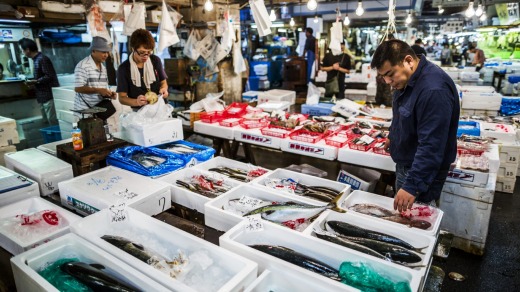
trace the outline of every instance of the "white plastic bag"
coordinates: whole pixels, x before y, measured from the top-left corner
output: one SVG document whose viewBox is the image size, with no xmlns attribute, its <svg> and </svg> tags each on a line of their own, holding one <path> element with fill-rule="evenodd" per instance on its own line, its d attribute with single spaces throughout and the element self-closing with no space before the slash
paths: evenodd
<svg viewBox="0 0 520 292">
<path fill-rule="evenodd" d="M 233 65 L 235 74 L 239 74 L 247 70 L 247 68 L 244 59 L 242 55 L 240 46 L 239 42 L 235 42 L 233 46 Z"/>
<path fill-rule="evenodd" d="M 200 54 L 200 52 L 196 48 L 199 41 L 199 39 L 198 41 L 199 35 L 198 30 L 194 29 L 191 32 L 189 37 L 183 50 L 184 55 L 189 58 L 195 61 L 199 58 Z"/>
<path fill-rule="evenodd" d="M 129 14 L 125 19 L 123 30 L 123 35 L 130 36 L 135 30 L 140 29 L 146 29 L 145 20 L 145 16 L 146 10 L 145 5 L 142 1 L 138 3 L 134 3 L 132 9 Z"/>
<path fill-rule="evenodd" d="M 173 111 L 173 107 L 169 104 L 165 103 L 164 98 L 159 98 L 155 104 L 149 104 L 144 106 L 136 112 L 132 112 L 127 114 L 121 114 L 120 120 L 122 128 L 132 125 L 144 125 L 157 123 L 171 118 L 171 114 Z"/>
<path fill-rule="evenodd" d="M 204 110 L 207 112 L 216 111 L 220 111 L 224 110 L 224 101 L 220 99 L 224 94 L 223 90 L 222 92 L 216 93 L 208 93 L 205 98 L 199 101 L 194 103 L 190 106 L 190 110 L 193 111 L 199 111 Z"/>
<path fill-rule="evenodd" d="M 178 22 L 182 16 L 178 17 L 177 12 L 175 19 L 170 15 L 170 10 L 176 12 L 172 8 L 168 7 L 165 1 L 163 0 L 161 22 L 159 28 L 159 35 L 158 50 L 162 51 L 166 48 L 179 42 L 180 40 L 178 36 L 176 31 L 176 27 Z"/>
<path fill-rule="evenodd" d="M 320 96 L 320 92 L 318 88 L 311 82 L 309 82 L 308 87 L 308 91 L 306 100 L 306 104 L 310 105 L 314 105 L 319 103 Z"/>
</svg>

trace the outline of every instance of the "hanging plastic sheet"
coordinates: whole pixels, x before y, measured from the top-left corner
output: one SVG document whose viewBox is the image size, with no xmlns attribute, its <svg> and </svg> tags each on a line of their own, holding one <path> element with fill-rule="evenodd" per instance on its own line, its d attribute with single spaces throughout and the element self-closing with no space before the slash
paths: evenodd
<svg viewBox="0 0 520 292">
<path fill-rule="evenodd" d="M 248 69 L 247 68 L 243 56 L 241 52 L 240 44 L 239 42 L 235 42 L 233 46 L 233 65 L 235 74 L 240 74 Z"/>
<path fill-rule="evenodd" d="M 182 16 L 166 4 L 167 3 L 163 0 L 161 22 L 159 28 L 159 39 L 158 50 L 162 51 L 166 48 L 179 42 L 180 40 L 177 34 L 176 29 L 178 23 L 182 17 Z M 176 17 L 171 17 L 170 11 L 175 13 Z"/>
<path fill-rule="evenodd" d="M 229 12 L 228 10 L 225 14 L 224 20 L 221 20 L 224 22 L 222 26 L 224 30 L 222 33 L 221 45 L 224 50 L 228 53 L 230 53 L 232 49 L 233 44 L 236 40 L 235 28 L 232 19 L 229 18 Z"/>
<path fill-rule="evenodd" d="M 117 70 L 119 68 L 120 62 L 120 57 L 119 44 L 116 32 L 113 26 L 112 27 L 112 32 L 111 30 L 112 37 L 112 41 L 113 45 L 112 48 L 112 56 L 114 68 Z"/>
<path fill-rule="evenodd" d="M 343 40 L 343 31 L 342 24 L 340 21 L 336 21 L 332 26 L 330 30 L 331 34 L 331 40 L 329 46 L 330 49 L 333 55 L 338 55 L 342 53 L 341 48 L 341 43 Z"/>
<path fill-rule="evenodd" d="M 208 32 L 204 38 L 199 42 L 196 44 L 195 48 L 200 52 L 200 56 L 207 60 L 211 56 L 213 52 L 217 47 L 218 43 L 214 37 L 212 32 Z"/>
<path fill-rule="evenodd" d="M 253 17 L 257 26 L 258 35 L 262 37 L 271 34 L 271 29 L 272 23 L 269 18 L 269 15 L 266 8 L 263 0 L 251 0 L 249 1 L 251 9 L 253 13 Z"/>
<path fill-rule="evenodd" d="M 197 164 L 208 160 L 212 158 L 216 151 L 211 147 L 210 147 L 181 140 L 171 143 L 155 146 L 154 147 L 169 153 L 173 153 L 177 155 L 185 161 L 185 167 L 191 167 Z"/>
<path fill-rule="evenodd" d="M 199 58 L 200 54 L 200 53 L 197 48 L 198 43 L 200 38 L 198 30 L 194 29 L 193 29 L 190 34 L 187 41 L 185 46 L 184 47 L 183 52 L 185 56 L 195 61 Z"/>
<path fill-rule="evenodd" d="M 146 29 L 145 22 L 145 16 L 146 10 L 145 5 L 142 1 L 138 3 L 134 3 L 127 17 L 125 12 L 125 21 L 122 34 L 125 35 L 130 36 L 135 30 L 140 29 Z M 126 10 L 128 5 L 125 5 Z"/>
<path fill-rule="evenodd" d="M 104 38 L 110 43 L 112 42 L 111 38 L 106 27 L 106 23 L 103 19 L 103 13 L 101 9 L 98 4 L 93 4 L 90 8 L 87 15 L 88 29 L 90 31 L 90 35 L 93 37 L 99 36 Z"/>
<path fill-rule="evenodd" d="M 106 160 L 107 164 L 121 168 L 136 173 L 146 176 L 150 176 L 155 177 L 164 175 L 182 168 L 186 165 L 186 162 L 179 156 L 173 153 L 169 153 L 165 151 L 152 147 L 128 146 L 127 147 L 119 148 L 113 151 L 108 155 Z"/>
</svg>

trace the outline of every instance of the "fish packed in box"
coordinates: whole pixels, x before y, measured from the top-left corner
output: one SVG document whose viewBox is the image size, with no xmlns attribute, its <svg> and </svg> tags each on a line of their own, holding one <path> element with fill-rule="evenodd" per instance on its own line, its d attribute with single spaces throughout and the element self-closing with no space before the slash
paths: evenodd
<svg viewBox="0 0 520 292">
<path fill-rule="evenodd" d="M 274 111 L 269 119 L 271 121 L 267 127 L 260 129 L 263 135 L 271 136 L 280 138 L 284 138 L 288 135 L 303 121 L 307 119 L 307 115 L 299 114 L 292 114 L 281 112 Z"/>
<path fill-rule="evenodd" d="M 327 202 L 332 202 L 336 197 L 341 196 L 343 192 L 324 186 L 312 186 L 306 185 L 298 181 L 291 178 L 269 178 L 264 181 L 264 185 L 270 188 L 277 190 L 281 190 L 297 195 L 307 197 L 311 197 L 320 201 Z"/>
<path fill-rule="evenodd" d="M 241 182 L 248 182 L 268 172 L 267 170 L 262 168 L 250 165 L 250 169 L 246 170 L 238 168 L 233 168 L 224 166 L 220 166 L 208 169 L 208 171 L 212 172 L 216 172 L 226 176 L 232 179 L 237 180 Z"/>
<path fill-rule="evenodd" d="M 26 214 L 21 214 L 14 216 L 0 219 L 0 232 L 5 235 L 12 236 L 21 241 L 30 242 L 68 226 L 69 224 L 68 220 L 55 210 L 44 210 Z"/>
<path fill-rule="evenodd" d="M 144 153 L 140 152 L 142 153 L 137 153 L 132 155 L 131 159 L 146 168 L 157 166 L 161 164 L 167 160 L 165 158 L 149 154 Z"/>
<path fill-rule="evenodd" d="M 457 141 L 457 150 L 459 155 L 464 154 L 474 155 L 479 156 L 483 154 L 484 152 L 488 150 L 490 144 L 493 143 L 494 138 L 464 135 L 461 135 Z"/>
<path fill-rule="evenodd" d="M 191 191 L 209 198 L 214 198 L 230 190 L 233 186 L 228 185 L 225 181 L 219 178 L 209 176 L 202 174 L 198 174 L 200 175 L 195 175 L 181 179 L 176 180 L 176 185 L 182 187 Z"/>
<path fill-rule="evenodd" d="M 433 222 L 435 222 L 437 215 L 435 208 L 426 205 L 414 204 L 412 208 L 406 211 L 400 212 L 389 210 L 377 205 L 376 204 L 354 204 L 347 209 L 363 214 L 368 215 L 401 224 L 425 230 L 430 228 Z"/>
</svg>

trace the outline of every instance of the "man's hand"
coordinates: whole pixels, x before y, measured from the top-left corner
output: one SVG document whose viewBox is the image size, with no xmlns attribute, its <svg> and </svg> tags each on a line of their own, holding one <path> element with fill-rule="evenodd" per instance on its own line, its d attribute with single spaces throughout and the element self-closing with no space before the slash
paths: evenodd
<svg viewBox="0 0 520 292">
<path fill-rule="evenodd" d="M 333 69 L 335 70 L 339 70 L 340 66 L 339 67 L 339 63 L 335 63 L 334 65 L 333 63 Z"/>
<path fill-rule="evenodd" d="M 162 94 L 164 99 L 166 99 L 167 98 L 169 94 L 168 92 L 168 88 L 162 88 L 159 90 L 159 94 Z"/>
<path fill-rule="evenodd" d="M 115 98 L 115 92 L 114 92 L 109 89 L 103 88 L 99 88 L 98 91 L 101 96 L 109 98 Z"/>
<path fill-rule="evenodd" d="M 386 138 L 388 139 L 385 141 L 384 149 L 386 152 L 390 152 L 390 139 Z"/>
<path fill-rule="evenodd" d="M 398 210 L 399 212 L 406 211 L 406 210 L 411 208 L 415 200 L 415 196 L 414 196 L 403 189 L 401 188 L 398 192 L 396 196 L 394 198 L 394 210 Z"/>
<path fill-rule="evenodd" d="M 147 99 L 144 95 L 139 95 L 137 98 L 137 106 L 143 106 L 147 104 L 148 104 Z"/>
</svg>

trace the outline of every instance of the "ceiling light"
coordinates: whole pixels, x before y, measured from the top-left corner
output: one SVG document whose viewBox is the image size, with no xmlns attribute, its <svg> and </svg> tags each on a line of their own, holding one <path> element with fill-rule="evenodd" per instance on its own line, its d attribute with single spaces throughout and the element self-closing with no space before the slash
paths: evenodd
<svg viewBox="0 0 520 292">
<path fill-rule="evenodd" d="M 442 14 L 444 11 L 444 10 L 440 4 L 438 7 L 438 14 Z"/>
<path fill-rule="evenodd" d="M 482 15 L 480 17 L 480 21 L 484 21 L 488 18 L 487 17 L 485 10 Z"/>
<path fill-rule="evenodd" d="M 469 4 L 469 5 L 466 11 L 465 12 L 465 16 L 469 18 L 473 17 L 475 15 L 474 2 L 470 1 Z"/>
<path fill-rule="evenodd" d="M 210 1 L 212 0 L 206 0 L 205 5 L 204 3 L 204 7 L 205 11 L 209 11 L 208 12 L 213 10 L 213 6 L 214 6 L 212 2 Z"/>
<path fill-rule="evenodd" d="M 480 4 L 478 4 L 478 6 L 475 12 L 475 15 L 478 17 L 480 17 L 483 13 L 482 5 Z"/>
<path fill-rule="evenodd" d="M 309 0 L 307 4 L 307 8 L 312 11 L 312 10 L 316 10 L 317 6 L 318 5 L 316 0 Z"/>
<path fill-rule="evenodd" d="M 362 1 L 360 0 L 358 1 L 358 5 L 355 11 L 356 15 L 359 16 L 363 15 L 364 11 L 364 9 L 362 5 Z"/>
<path fill-rule="evenodd" d="M 272 8 L 269 16 L 269 20 L 272 22 L 274 22 L 276 20 L 276 16 L 274 8 L 273 10 Z"/>
<path fill-rule="evenodd" d="M 317 14 L 314 19 L 314 23 L 318 23 L 319 21 Z"/>
<path fill-rule="evenodd" d="M 348 16 L 348 13 L 345 17 L 343 24 L 346 26 L 348 26 L 350 24 L 350 20 Z"/>
<path fill-rule="evenodd" d="M 412 20 L 411 12 L 408 12 L 408 15 L 405 21 L 406 24 L 409 24 L 413 21 Z"/>
<path fill-rule="evenodd" d="M 295 24 L 294 18 L 291 18 L 290 23 L 289 23 L 292 28 Z"/>
</svg>

